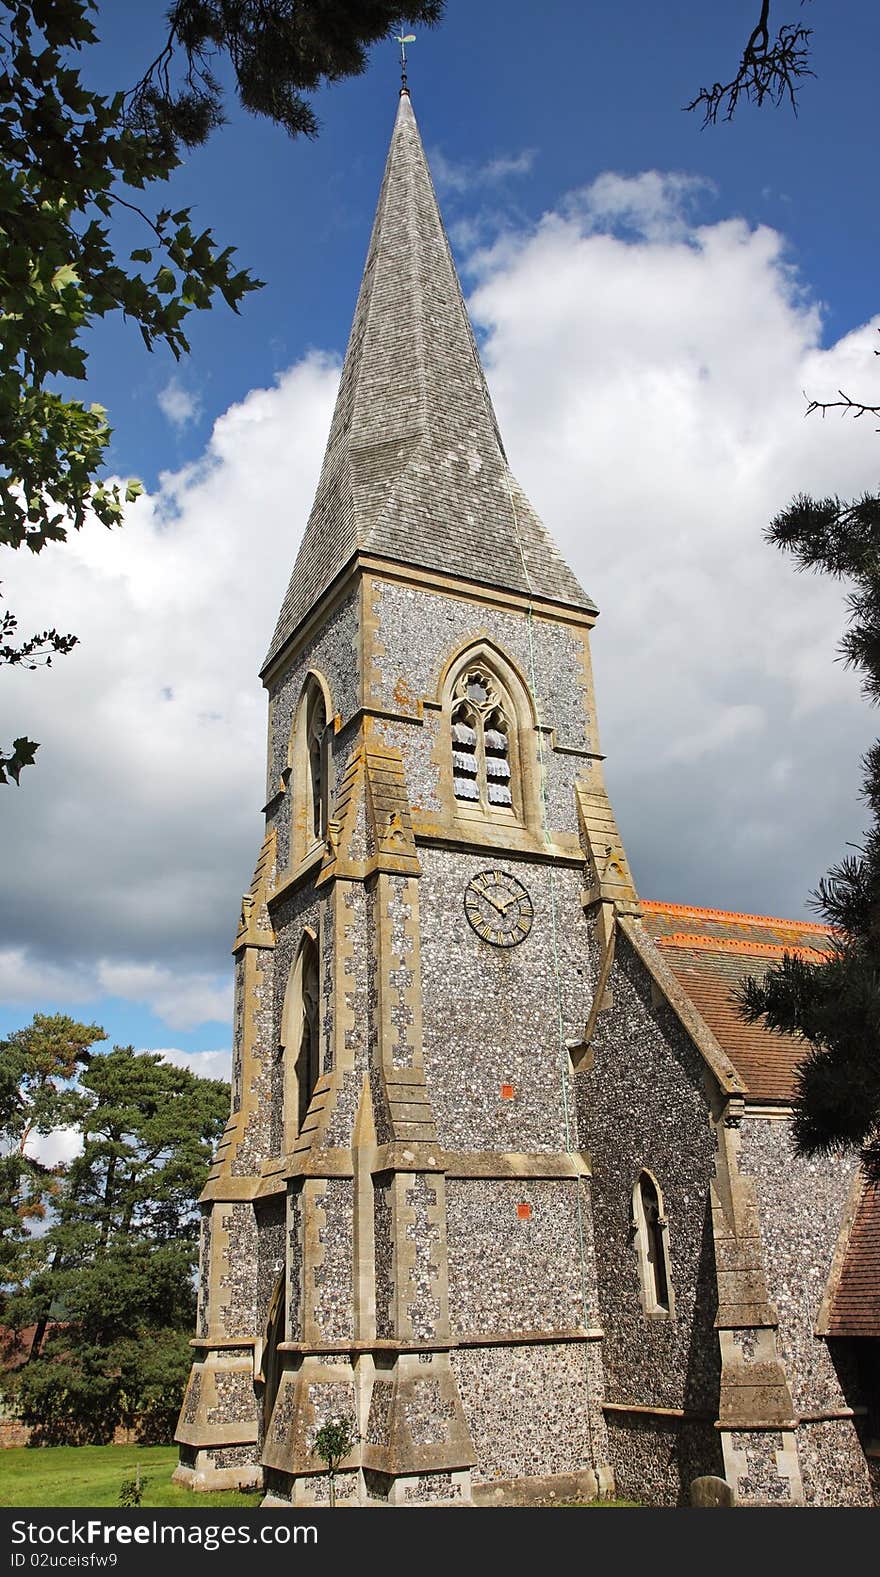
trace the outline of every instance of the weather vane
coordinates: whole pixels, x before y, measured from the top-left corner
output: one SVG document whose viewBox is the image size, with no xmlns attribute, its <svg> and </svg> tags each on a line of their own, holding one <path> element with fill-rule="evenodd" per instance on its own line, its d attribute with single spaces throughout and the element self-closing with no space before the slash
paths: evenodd
<svg viewBox="0 0 880 1577">
<path fill-rule="evenodd" d="M 394 35 L 400 46 L 401 66 L 401 92 L 408 92 L 406 65 L 406 53 L 405 46 L 415 41 L 416 36 L 412 34 L 406 35 Z"/>
</svg>

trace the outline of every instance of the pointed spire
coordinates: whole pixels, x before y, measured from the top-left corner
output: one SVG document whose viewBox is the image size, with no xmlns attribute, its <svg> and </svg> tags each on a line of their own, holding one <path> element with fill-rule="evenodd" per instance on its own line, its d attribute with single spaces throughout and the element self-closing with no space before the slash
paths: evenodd
<svg viewBox="0 0 880 1577">
<path fill-rule="evenodd" d="M 267 659 L 271 662 L 326 588 L 357 551 L 590 610 L 594 608 L 510 473 L 408 94 L 402 91 L 317 493 Z"/>
</svg>

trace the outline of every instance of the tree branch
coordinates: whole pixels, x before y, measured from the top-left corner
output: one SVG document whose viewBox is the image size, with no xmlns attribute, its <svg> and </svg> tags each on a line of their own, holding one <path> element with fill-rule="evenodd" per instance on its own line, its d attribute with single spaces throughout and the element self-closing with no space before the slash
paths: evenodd
<svg viewBox="0 0 880 1577">
<path fill-rule="evenodd" d="M 760 107 L 767 98 L 777 107 L 786 97 L 797 115 L 797 93 L 801 78 L 816 76 L 809 66 L 812 29 L 801 25 L 783 24 L 771 43 L 769 28 L 771 0 L 762 0 L 760 15 L 748 39 L 735 75 L 726 83 L 715 82 L 711 87 L 704 87 L 685 108 L 689 111 L 703 109 L 703 126 L 717 123 L 718 118 L 731 121 L 741 98 Z"/>
</svg>

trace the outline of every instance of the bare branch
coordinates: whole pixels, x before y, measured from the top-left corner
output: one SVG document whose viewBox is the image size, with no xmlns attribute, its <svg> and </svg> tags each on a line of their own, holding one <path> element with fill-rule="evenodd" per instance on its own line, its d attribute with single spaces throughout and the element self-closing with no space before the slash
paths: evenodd
<svg viewBox="0 0 880 1577">
<path fill-rule="evenodd" d="M 837 400 L 822 401 L 809 398 L 805 393 L 804 397 L 808 401 L 805 415 L 810 415 L 817 411 L 824 417 L 827 411 L 831 409 L 840 409 L 846 414 L 851 414 L 856 418 L 868 414 L 880 419 L 880 404 L 870 405 L 851 398 L 844 391 L 839 389 Z"/>
<path fill-rule="evenodd" d="M 716 82 L 710 87 L 704 87 L 685 108 L 690 111 L 700 108 L 703 112 L 703 126 L 717 123 L 718 118 L 731 121 L 741 98 L 760 107 L 767 98 L 776 107 L 787 98 L 797 115 L 797 93 L 800 79 L 816 76 L 809 66 L 812 29 L 801 25 L 783 24 L 771 43 L 769 28 L 771 0 L 762 0 L 760 16 L 746 44 L 735 76 L 727 83 Z"/>
<path fill-rule="evenodd" d="M 880 418 L 880 404 L 869 404 L 860 400 L 855 400 L 838 388 L 838 399 L 823 401 L 809 397 L 804 390 L 804 397 L 807 401 L 806 416 L 810 415 L 817 411 L 824 417 L 829 409 L 839 409 L 845 414 L 850 414 L 857 418 L 866 414 Z M 880 355 L 880 350 L 875 349 L 873 355 Z"/>
</svg>

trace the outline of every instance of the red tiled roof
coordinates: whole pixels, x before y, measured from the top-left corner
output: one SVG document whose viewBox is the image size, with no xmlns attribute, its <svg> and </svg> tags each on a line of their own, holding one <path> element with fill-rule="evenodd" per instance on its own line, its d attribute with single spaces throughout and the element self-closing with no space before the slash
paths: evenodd
<svg viewBox="0 0 880 1577">
<path fill-rule="evenodd" d="M 827 1334 L 833 1336 L 880 1338 L 880 1184 L 866 1183 L 851 1229 L 841 1271 L 829 1316 Z"/>
<path fill-rule="evenodd" d="M 29 1359 L 37 1329 L 35 1324 L 16 1330 L 0 1325 L 0 1368 L 7 1371 L 19 1368 Z M 58 1327 L 51 1324 L 46 1326 L 43 1338 L 43 1343 L 50 1331 Z"/>
<path fill-rule="evenodd" d="M 788 952 L 816 962 L 827 952 L 833 935 L 831 928 L 816 923 L 656 902 L 642 902 L 645 926 L 702 1018 L 748 1086 L 751 1099 L 790 1104 L 795 1090 L 794 1073 L 804 1054 L 804 1042 L 741 1020 L 732 999 L 733 987 L 746 976 L 762 977 L 770 964 Z"/>
</svg>

